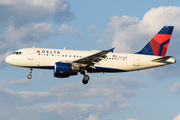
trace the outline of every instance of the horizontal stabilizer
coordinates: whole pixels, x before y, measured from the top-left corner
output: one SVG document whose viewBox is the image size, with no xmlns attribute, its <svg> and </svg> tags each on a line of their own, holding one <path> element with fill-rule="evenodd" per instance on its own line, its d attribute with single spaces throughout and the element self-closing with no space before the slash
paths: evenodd
<svg viewBox="0 0 180 120">
<path fill-rule="evenodd" d="M 164 62 L 170 58 L 174 56 L 164 56 L 166 57 L 162 57 L 157 59 L 151 60 L 154 62 Z"/>
</svg>

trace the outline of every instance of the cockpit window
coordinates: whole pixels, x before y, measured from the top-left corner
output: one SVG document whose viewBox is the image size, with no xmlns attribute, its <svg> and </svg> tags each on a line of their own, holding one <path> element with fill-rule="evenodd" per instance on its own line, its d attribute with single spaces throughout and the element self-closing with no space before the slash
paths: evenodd
<svg viewBox="0 0 180 120">
<path fill-rule="evenodd" d="M 13 54 L 21 55 L 23 53 L 21 52 L 14 52 Z"/>
<path fill-rule="evenodd" d="M 14 52 L 13 54 L 18 54 L 18 52 Z"/>
</svg>

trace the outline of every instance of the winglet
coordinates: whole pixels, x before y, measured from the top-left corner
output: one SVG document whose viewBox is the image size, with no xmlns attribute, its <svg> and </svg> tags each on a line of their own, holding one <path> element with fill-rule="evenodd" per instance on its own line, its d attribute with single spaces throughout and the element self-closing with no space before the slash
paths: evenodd
<svg viewBox="0 0 180 120">
<path fill-rule="evenodd" d="M 115 47 L 111 49 L 108 50 L 113 53 L 113 52 L 115 48 Z"/>
</svg>

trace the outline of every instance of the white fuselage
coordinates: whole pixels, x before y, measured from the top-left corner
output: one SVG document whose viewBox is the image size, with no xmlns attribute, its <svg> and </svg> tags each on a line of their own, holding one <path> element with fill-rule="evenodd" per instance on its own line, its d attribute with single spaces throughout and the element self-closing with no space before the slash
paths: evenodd
<svg viewBox="0 0 180 120">
<path fill-rule="evenodd" d="M 51 69 L 55 69 L 54 68 L 56 62 L 61 62 L 70 63 L 74 61 L 88 56 L 96 53 L 99 52 L 94 50 L 90 51 L 69 50 L 59 49 L 36 48 L 24 48 L 26 49 L 21 49 L 16 51 L 16 53 L 9 56 L 5 59 L 7 63 L 8 63 L 15 66 L 31 68 Z M 152 61 L 152 60 L 160 58 L 162 56 L 145 55 L 141 54 L 137 54 L 117 53 L 108 53 L 106 58 L 103 60 L 94 65 L 96 69 L 86 72 L 122 72 L 138 70 L 144 69 L 161 66 L 174 63 L 176 62 L 175 59 L 170 58 L 164 62 L 156 62 Z"/>
</svg>

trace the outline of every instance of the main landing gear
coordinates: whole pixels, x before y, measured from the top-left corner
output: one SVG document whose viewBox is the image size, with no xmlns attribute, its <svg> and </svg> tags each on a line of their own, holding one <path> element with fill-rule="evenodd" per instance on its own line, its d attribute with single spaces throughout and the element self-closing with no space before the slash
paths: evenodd
<svg viewBox="0 0 180 120">
<path fill-rule="evenodd" d="M 30 79 L 32 78 L 32 74 L 31 76 L 32 73 L 32 70 L 34 69 L 30 68 L 29 75 L 28 74 L 27 78 Z"/>
<path fill-rule="evenodd" d="M 87 74 L 87 70 L 84 70 L 81 74 L 85 75 L 84 76 L 83 80 L 82 81 L 83 84 L 87 84 L 90 78 Z"/>
</svg>

